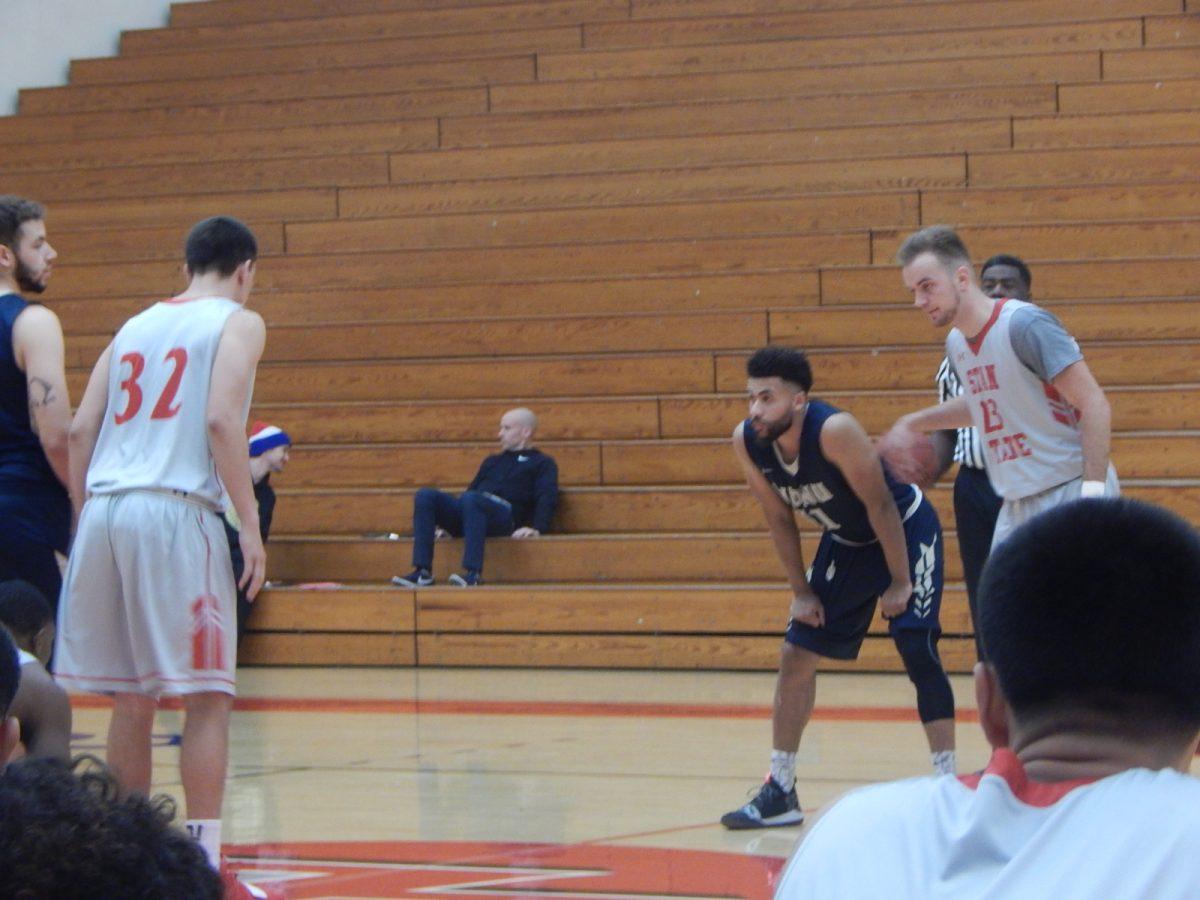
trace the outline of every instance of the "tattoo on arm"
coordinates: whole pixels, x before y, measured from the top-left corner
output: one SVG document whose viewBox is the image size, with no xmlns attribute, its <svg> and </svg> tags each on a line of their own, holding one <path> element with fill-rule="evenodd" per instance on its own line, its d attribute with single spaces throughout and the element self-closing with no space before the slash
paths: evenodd
<svg viewBox="0 0 1200 900">
<path fill-rule="evenodd" d="M 35 376 L 29 380 L 29 405 L 31 409 L 47 406 L 57 398 L 53 386 L 45 380 Z"/>
</svg>

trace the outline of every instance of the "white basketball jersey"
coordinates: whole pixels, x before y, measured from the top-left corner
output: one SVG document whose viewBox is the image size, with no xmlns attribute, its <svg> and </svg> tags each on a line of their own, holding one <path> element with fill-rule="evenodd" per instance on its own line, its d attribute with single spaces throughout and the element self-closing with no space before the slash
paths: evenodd
<svg viewBox="0 0 1200 900">
<path fill-rule="evenodd" d="M 128 321 L 114 338 L 110 362 L 106 413 L 87 474 L 87 490 L 99 494 L 135 489 L 179 490 L 216 508 L 223 493 L 208 442 L 207 411 L 212 370 L 219 341 L 228 317 L 242 306 L 227 298 L 210 297 L 178 301 L 161 301 Z"/>
<path fill-rule="evenodd" d="M 982 776 L 919 778 L 853 790 L 820 818 L 782 874 L 776 900 L 882 898 L 890 900 L 1023 900 L 1027 898 L 1153 900 L 1179 900 L 1200 897 L 1200 781 L 1173 770 L 1132 769 L 1092 782 L 1038 783 L 1029 780 L 1016 755 L 999 749 Z"/>
<path fill-rule="evenodd" d="M 1009 325 L 1014 312 L 1031 304 L 1009 298 L 996 304 L 993 318 L 974 342 L 969 340 L 956 328 L 949 332 L 946 342 L 947 354 L 962 383 L 983 448 L 986 471 L 996 493 L 1006 500 L 1019 500 L 1082 477 L 1083 457 L 1077 411 L 1049 384 L 1023 364 L 1013 348 Z"/>
</svg>

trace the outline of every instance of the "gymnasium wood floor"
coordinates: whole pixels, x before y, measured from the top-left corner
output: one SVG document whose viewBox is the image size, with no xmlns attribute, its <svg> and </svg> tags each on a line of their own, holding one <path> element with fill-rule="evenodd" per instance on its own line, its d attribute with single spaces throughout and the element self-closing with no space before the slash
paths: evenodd
<svg viewBox="0 0 1200 900">
<path fill-rule="evenodd" d="M 720 814 L 740 804 L 762 779 L 770 743 L 769 705 L 775 677 L 767 673 L 432 669 L 321 669 L 243 668 L 232 732 L 230 777 L 225 806 L 225 835 L 230 853 L 250 880 L 280 885 L 293 897 L 766 897 L 800 829 L 731 833 L 716 824 Z M 911 688 L 902 675 L 822 674 L 816 713 L 801 747 L 799 771 L 801 804 L 810 812 L 853 785 L 928 772 L 928 753 L 914 714 Z M 181 798 L 175 744 L 181 725 L 178 711 L 164 710 L 156 726 L 154 789 Z M 957 675 L 960 771 L 984 765 L 988 752 L 975 724 L 970 678 Z M 77 697 L 76 750 L 102 751 L 108 711 L 99 699 Z"/>
</svg>

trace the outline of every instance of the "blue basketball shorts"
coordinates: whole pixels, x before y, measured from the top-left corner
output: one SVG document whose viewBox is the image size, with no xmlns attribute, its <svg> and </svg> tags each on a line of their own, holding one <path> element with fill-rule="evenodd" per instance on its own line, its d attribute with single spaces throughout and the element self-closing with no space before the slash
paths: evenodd
<svg viewBox="0 0 1200 900">
<path fill-rule="evenodd" d="M 858 546 L 840 543 L 827 531 L 822 536 L 808 576 L 810 585 L 825 607 L 825 625 L 819 628 L 792 620 L 784 638 L 790 643 L 834 659 L 856 659 L 871 623 L 879 596 L 892 581 L 880 543 Z M 936 512 L 926 497 L 903 524 L 908 552 L 910 576 L 914 589 L 904 612 L 889 622 L 889 633 L 894 635 L 899 630 L 929 630 L 940 636 L 939 616 L 944 580 L 944 555 L 943 538 Z"/>
</svg>

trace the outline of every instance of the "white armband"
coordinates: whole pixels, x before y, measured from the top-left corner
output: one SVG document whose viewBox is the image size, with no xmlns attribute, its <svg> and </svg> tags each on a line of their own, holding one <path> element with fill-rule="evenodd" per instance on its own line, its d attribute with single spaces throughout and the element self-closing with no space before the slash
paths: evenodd
<svg viewBox="0 0 1200 900">
<path fill-rule="evenodd" d="M 1104 496 L 1106 492 L 1106 485 L 1104 481 L 1088 480 L 1082 481 L 1080 498 L 1099 498 Z"/>
</svg>

